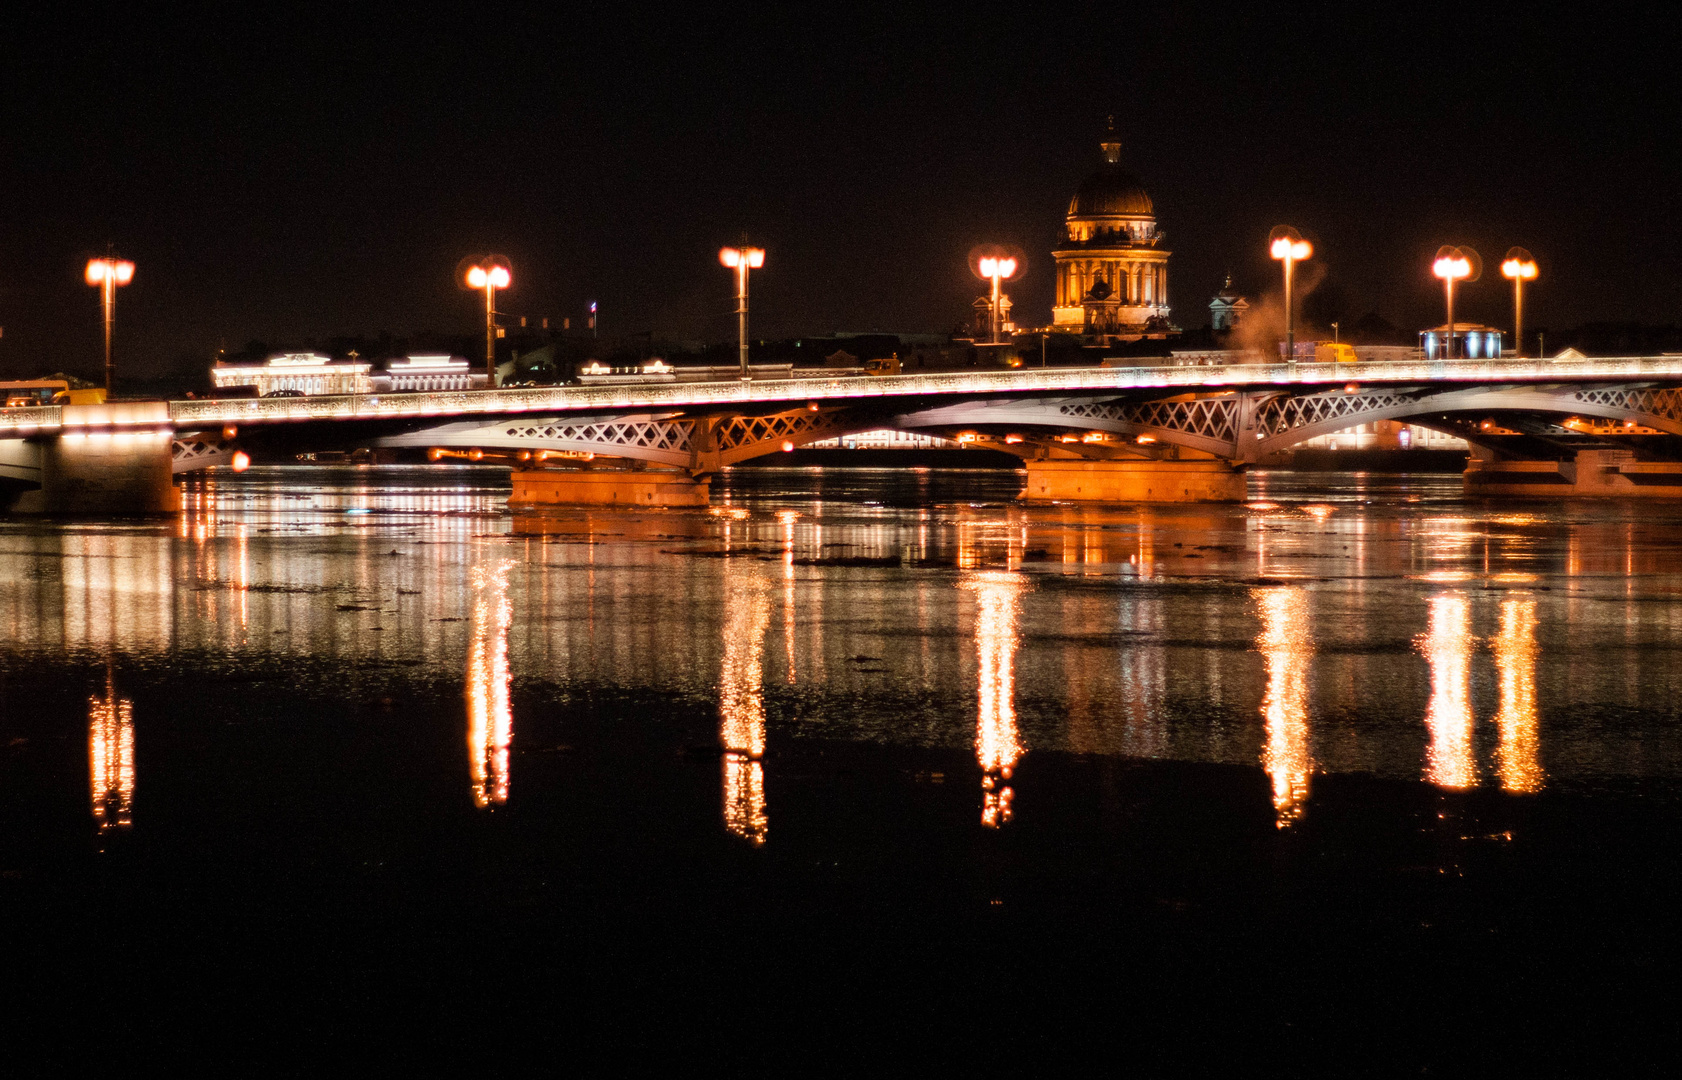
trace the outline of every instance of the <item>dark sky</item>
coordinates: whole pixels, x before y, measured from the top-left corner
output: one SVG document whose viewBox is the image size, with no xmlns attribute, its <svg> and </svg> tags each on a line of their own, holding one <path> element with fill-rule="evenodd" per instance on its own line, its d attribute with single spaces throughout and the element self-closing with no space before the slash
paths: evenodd
<svg viewBox="0 0 1682 1080">
<path fill-rule="evenodd" d="M 605 327 L 717 340 L 732 335 L 730 280 L 715 251 L 746 229 L 770 254 L 753 287 L 756 334 L 950 329 L 978 292 L 963 260 L 977 242 L 1017 242 L 1030 253 L 1030 275 L 1013 289 L 1024 321 L 1049 317 L 1052 243 L 1073 188 L 1094 165 L 1104 115 L 1117 113 L 1127 164 L 1146 181 L 1169 242 L 1176 322 L 1200 327 L 1224 270 L 1253 293 L 1275 285 L 1263 243 L 1271 225 L 1290 222 L 1318 243 L 1316 262 L 1356 314 L 1373 308 L 1410 330 L 1442 317 L 1428 258 L 1442 242 L 1471 243 L 1490 261 L 1490 275 L 1465 291 L 1466 316 L 1506 323 L 1508 295 L 1493 266 L 1510 244 L 1529 246 L 1543 266 L 1530 321 L 1562 328 L 1591 318 L 1675 322 L 1682 289 L 1682 155 L 1674 74 L 1678 27 L 1591 4 L 1563 19 L 1537 3 L 1502 14 L 1309 4 L 1230 15 L 1204 4 L 1156 14 L 1130 4 L 1081 5 L 1078 17 L 976 6 L 937 11 L 693 5 L 687 14 L 622 4 L 526 11 L 460 4 L 442 19 L 413 7 L 352 11 L 216 5 L 160 17 L 135 9 L 100 24 L 85 6 L 7 27 L 0 59 L 0 371 L 93 370 L 99 349 L 96 293 L 80 280 L 85 258 L 113 243 L 139 270 L 119 299 L 119 354 L 129 371 L 149 372 L 255 338 L 276 342 L 351 333 L 473 332 L 475 301 L 452 282 L 461 256 L 490 249 L 510 256 L 517 280 L 501 306 L 514 313 L 576 315 L 591 298 L 602 302 Z"/>
</svg>

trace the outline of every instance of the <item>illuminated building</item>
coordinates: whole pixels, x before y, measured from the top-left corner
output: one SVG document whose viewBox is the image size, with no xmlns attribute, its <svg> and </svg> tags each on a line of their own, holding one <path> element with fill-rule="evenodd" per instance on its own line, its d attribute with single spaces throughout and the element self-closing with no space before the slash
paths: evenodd
<svg viewBox="0 0 1682 1080">
<path fill-rule="evenodd" d="M 384 370 L 373 371 L 370 375 L 371 390 L 376 393 L 440 391 L 482 389 L 487 381 L 484 372 L 472 371 L 466 359 L 445 354 L 413 354 L 405 357 L 391 358 L 384 363 Z"/>
<path fill-rule="evenodd" d="M 217 389 L 247 386 L 255 387 L 259 395 L 267 395 L 276 391 L 288 391 L 309 395 L 364 394 L 372 390 L 370 376 L 371 364 L 357 360 L 338 360 L 311 352 L 274 355 L 262 364 L 218 364 L 212 368 L 212 378 Z"/>
<path fill-rule="evenodd" d="M 1453 332 L 1454 341 L 1453 356 L 1458 359 L 1499 359 L 1502 355 L 1502 332 L 1495 327 L 1456 320 Z M 1441 358 L 1446 337 L 1447 323 L 1420 333 L 1420 346 L 1427 360 L 1436 360 Z"/>
<path fill-rule="evenodd" d="M 1250 307 L 1247 299 L 1235 291 L 1230 274 L 1225 279 L 1222 289 L 1211 301 L 1209 305 L 1211 313 L 1211 329 L 1216 332 L 1228 332 L 1238 327 L 1242 322 Z"/>
<path fill-rule="evenodd" d="M 1158 231 L 1153 204 L 1137 177 L 1120 166 L 1121 143 L 1112 119 L 1102 145 L 1103 162 L 1099 169 L 1082 182 L 1067 209 L 1064 239 L 1053 255 L 1057 265 L 1052 329 L 1128 339 L 1168 334 L 1167 263 L 1170 252 L 1161 246 L 1162 234 Z"/>
</svg>

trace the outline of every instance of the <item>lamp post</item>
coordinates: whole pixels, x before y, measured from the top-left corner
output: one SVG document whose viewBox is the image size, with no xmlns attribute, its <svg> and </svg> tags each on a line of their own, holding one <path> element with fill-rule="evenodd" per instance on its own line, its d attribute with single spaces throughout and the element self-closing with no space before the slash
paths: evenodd
<svg viewBox="0 0 1682 1080">
<path fill-rule="evenodd" d="M 991 282 L 990 326 L 991 344 L 1000 344 L 1001 324 L 1001 282 L 1014 276 L 1018 267 L 1017 259 L 1010 256 L 988 256 L 980 257 L 977 264 L 980 275 Z"/>
<path fill-rule="evenodd" d="M 1455 330 L 1454 307 L 1455 284 L 1457 280 L 1475 281 L 1481 272 L 1481 260 L 1471 248 L 1445 245 L 1437 251 L 1433 264 L 1433 273 L 1445 282 L 1446 308 L 1446 343 L 1444 359 L 1454 359 L 1454 340 Z"/>
<path fill-rule="evenodd" d="M 104 317 L 104 345 L 105 387 L 107 399 L 112 396 L 114 388 L 114 373 L 112 351 L 116 287 L 128 284 L 132 279 L 135 268 L 132 262 L 108 256 L 89 260 L 85 271 L 87 284 L 101 288 Z"/>
<path fill-rule="evenodd" d="M 1294 364 L 1296 360 L 1294 336 L 1294 265 L 1311 257 L 1313 250 L 1311 243 L 1303 239 L 1295 228 L 1281 225 L 1274 228 L 1270 234 L 1270 256 L 1283 263 L 1284 291 L 1287 324 L 1286 353 L 1287 363 Z"/>
<path fill-rule="evenodd" d="M 1514 356 L 1522 356 L 1523 351 L 1522 340 L 1522 291 L 1524 282 L 1536 279 L 1538 272 L 1537 265 L 1530 253 L 1522 247 L 1513 247 L 1508 251 L 1501 267 L 1503 275 L 1513 281 L 1514 295 Z"/>
<path fill-rule="evenodd" d="M 738 247 L 726 247 L 720 250 L 719 258 L 722 265 L 735 270 L 737 282 L 737 304 L 739 353 L 742 381 L 750 380 L 748 325 L 748 282 L 749 270 L 762 267 L 765 259 L 765 250 L 743 245 Z"/>
<path fill-rule="evenodd" d="M 495 388 L 496 376 L 494 353 L 496 332 L 495 323 L 495 291 L 511 286 L 511 270 L 506 261 L 497 257 L 488 257 L 470 266 L 465 273 L 465 284 L 474 290 L 484 289 L 486 308 L 486 341 L 487 388 Z"/>
</svg>

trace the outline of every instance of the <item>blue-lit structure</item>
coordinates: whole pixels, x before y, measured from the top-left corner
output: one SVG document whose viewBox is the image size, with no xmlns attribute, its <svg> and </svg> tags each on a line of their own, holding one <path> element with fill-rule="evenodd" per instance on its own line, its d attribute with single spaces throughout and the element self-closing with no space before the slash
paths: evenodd
<svg viewBox="0 0 1682 1080">
<path fill-rule="evenodd" d="M 1454 357 L 1461 359 L 1497 359 L 1501 357 L 1503 349 L 1502 331 L 1492 327 L 1455 321 L 1453 332 L 1455 341 Z M 1420 345 L 1426 359 L 1433 361 L 1442 357 L 1448 328 L 1444 325 L 1420 332 Z"/>
</svg>

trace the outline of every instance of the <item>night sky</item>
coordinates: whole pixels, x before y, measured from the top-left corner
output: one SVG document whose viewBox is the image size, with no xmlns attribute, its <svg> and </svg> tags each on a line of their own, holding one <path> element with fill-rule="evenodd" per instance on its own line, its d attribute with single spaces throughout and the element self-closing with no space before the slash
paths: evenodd
<svg viewBox="0 0 1682 1080">
<path fill-rule="evenodd" d="M 280 344 L 347 334 L 473 333 L 479 315 L 452 273 L 465 254 L 496 250 L 513 259 L 515 284 L 500 306 L 511 313 L 579 317 L 588 300 L 601 301 L 604 329 L 719 341 L 733 335 L 731 280 L 715 253 L 744 230 L 770 254 L 754 281 L 755 336 L 951 329 L 979 292 L 964 257 L 979 242 L 1017 242 L 1030 253 L 1029 276 L 1013 289 L 1020 321 L 1049 319 L 1053 243 L 1073 188 L 1096 164 L 1104 116 L 1116 113 L 1128 166 L 1146 182 L 1171 249 L 1170 298 L 1181 326 L 1207 325 L 1207 302 L 1228 269 L 1251 296 L 1278 286 L 1263 243 L 1271 225 L 1292 223 L 1317 243 L 1316 265 L 1350 320 L 1371 309 L 1410 331 L 1443 318 L 1428 259 L 1442 242 L 1473 244 L 1490 264 L 1484 280 L 1465 289 L 1464 317 L 1508 324 L 1509 295 L 1495 265 L 1511 244 L 1528 246 L 1542 264 L 1529 322 L 1559 329 L 1590 320 L 1676 321 L 1682 286 L 1682 165 L 1673 74 L 1677 28 L 1590 4 L 1565 19 L 1536 4 L 1496 16 L 1312 5 L 1232 16 L 1201 4 L 1163 15 L 1109 3 L 1066 17 L 980 7 L 838 15 L 831 7 L 498 9 L 460 4 L 444 20 L 408 6 L 379 13 L 209 7 L 164 19 L 136 9 L 98 23 L 93 8 L 9 26 L 0 60 L 4 123 L 0 127 L 0 370 L 14 375 L 98 368 L 97 293 L 82 282 L 82 264 L 109 244 L 139 267 L 118 301 L 118 361 L 133 374 L 155 373 L 257 339 Z"/>
</svg>

